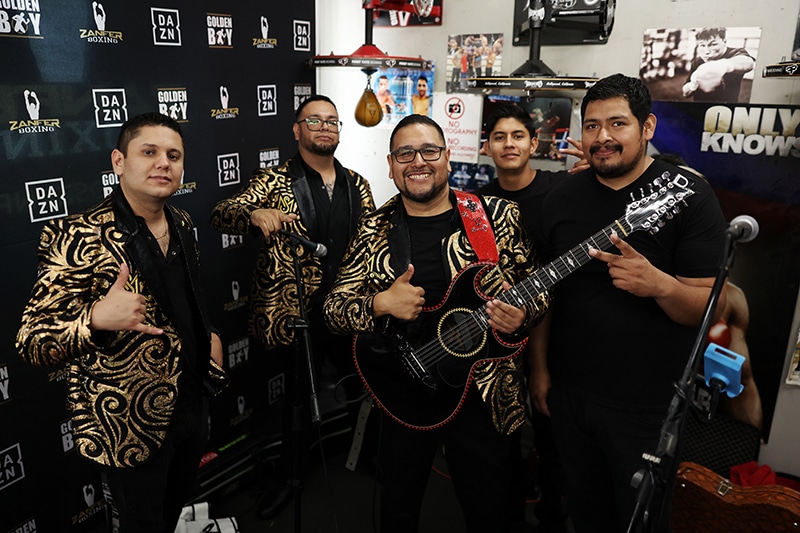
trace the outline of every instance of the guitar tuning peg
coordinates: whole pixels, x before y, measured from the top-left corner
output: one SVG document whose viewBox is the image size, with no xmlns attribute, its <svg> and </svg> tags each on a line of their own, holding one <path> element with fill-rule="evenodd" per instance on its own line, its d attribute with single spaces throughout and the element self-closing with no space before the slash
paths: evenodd
<svg viewBox="0 0 800 533">
<path fill-rule="evenodd" d="M 669 220 L 673 219 L 674 216 L 673 211 L 668 211 L 666 215 L 666 218 Z"/>
<path fill-rule="evenodd" d="M 665 221 L 663 220 L 659 220 L 657 223 L 657 227 L 659 227 L 660 228 L 665 226 Z"/>
<path fill-rule="evenodd" d="M 649 230 L 649 232 L 651 235 L 655 235 L 659 230 L 660 228 L 657 226 L 655 226 Z"/>
<path fill-rule="evenodd" d="M 630 197 L 632 202 L 636 202 L 636 199 L 632 191 L 628 194 L 630 194 Z"/>
</svg>

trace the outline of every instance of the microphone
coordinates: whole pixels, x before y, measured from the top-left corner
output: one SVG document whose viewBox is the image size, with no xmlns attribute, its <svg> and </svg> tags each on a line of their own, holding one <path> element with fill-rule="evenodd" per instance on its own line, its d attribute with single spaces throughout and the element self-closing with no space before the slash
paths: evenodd
<svg viewBox="0 0 800 533">
<path fill-rule="evenodd" d="M 748 215 L 741 215 L 734 218 L 730 223 L 726 231 L 734 242 L 749 242 L 757 237 L 759 230 L 759 226 L 756 220 L 752 217 Z"/>
<path fill-rule="evenodd" d="M 279 232 L 294 241 L 300 244 L 309 252 L 314 256 L 319 257 L 325 257 L 327 254 L 327 248 L 322 244 L 311 241 L 293 233 L 281 229 Z"/>
</svg>

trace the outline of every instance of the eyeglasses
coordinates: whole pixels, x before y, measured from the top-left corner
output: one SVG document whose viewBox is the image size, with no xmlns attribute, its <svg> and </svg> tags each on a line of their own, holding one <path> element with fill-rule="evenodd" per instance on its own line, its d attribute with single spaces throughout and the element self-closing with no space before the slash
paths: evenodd
<svg viewBox="0 0 800 533">
<path fill-rule="evenodd" d="M 307 126 L 310 131 L 320 131 L 323 123 L 327 125 L 329 130 L 333 132 L 339 132 L 341 129 L 343 124 L 340 120 L 330 119 L 325 120 L 317 118 L 307 118 L 297 121 L 298 124 L 305 122 Z"/>
<path fill-rule="evenodd" d="M 390 153 L 398 163 L 409 163 L 415 160 L 417 152 L 419 153 L 424 161 L 435 161 L 439 160 L 445 147 L 435 146 L 427 146 L 419 149 L 407 148 L 400 148 L 395 150 Z"/>
</svg>

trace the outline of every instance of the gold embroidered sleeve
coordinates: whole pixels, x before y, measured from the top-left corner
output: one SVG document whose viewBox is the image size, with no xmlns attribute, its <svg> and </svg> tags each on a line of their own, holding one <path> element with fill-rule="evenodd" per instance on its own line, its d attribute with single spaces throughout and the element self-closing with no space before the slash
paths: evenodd
<svg viewBox="0 0 800 533">
<path fill-rule="evenodd" d="M 269 169 L 258 169 L 252 175 L 247 186 L 234 195 L 221 201 L 215 205 L 211 212 L 210 223 L 213 228 L 219 232 L 233 234 L 247 234 L 251 231 L 250 217 L 253 211 L 262 208 L 275 208 L 287 213 L 294 211 L 294 206 L 281 205 L 281 198 L 291 198 L 292 196 L 279 193 L 283 186 L 278 186 L 284 179 L 282 175 Z"/>
<path fill-rule="evenodd" d="M 100 228 L 71 222 L 61 219 L 45 226 L 41 235 L 39 247 L 39 272 L 28 302 L 24 310 L 16 341 L 17 348 L 21 356 L 28 362 L 35 365 L 52 365 L 80 355 L 96 348 L 90 328 L 91 308 L 105 293 L 114 279 L 110 280 L 98 263 L 101 250 Z"/>
<path fill-rule="evenodd" d="M 377 217 L 363 217 L 345 255 L 336 281 L 325 300 L 324 313 L 327 325 L 333 331 L 344 334 L 376 331 L 376 324 L 372 310 L 374 296 L 379 292 L 388 288 L 393 280 L 389 263 L 388 246 L 384 246 L 386 242 L 385 228 L 379 223 Z"/>
</svg>

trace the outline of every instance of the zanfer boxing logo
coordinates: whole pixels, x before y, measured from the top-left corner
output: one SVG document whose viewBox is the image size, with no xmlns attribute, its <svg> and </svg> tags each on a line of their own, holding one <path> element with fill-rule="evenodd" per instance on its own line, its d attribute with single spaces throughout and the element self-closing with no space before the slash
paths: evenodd
<svg viewBox="0 0 800 533">
<path fill-rule="evenodd" d="M 160 113 L 169 116 L 178 122 L 183 123 L 188 122 L 188 98 L 186 88 L 157 88 L 158 108 Z"/>
<path fill-rule="evenodd" d="M 3 0 L 0 4 L 0 36 L 22 38 L 42 38 L 40 32 L 41 12 L 38 0 Z"/>
<path fill-rule="evenodd" d="M 106 503 L 105 499 L 101 499 L 97 500 L 96 495 L 96 491 L 93 484 L 86 484 L 81 489 L 83 498 L 87 507 L 76 515 L 71 516 L 71 524 L 74 526 L 84 523 L 92 517 L 104 510 Z"/>
<path fill-rule="evenodd" d="M 41 119 L 40 114 L 41 103 L 35 91 L 27 89 L 23 91 L 24 104 L 30 120 L 15 120 L 9 121 L 10 126 L 9 130 L 21 134 L 48 133 L 56 132 L 56 128 L 60 128 L 60 119 L 55 118 Z"/>
<path fill-rule="evenodd" d="M 229 93 L 227 87 L 223 85 L 219 85 L 219 95 L 221 108 L 211 110 L 211 117 L 218 120 L 227 119 L 235 119 L 239 113 L 239 107 L 229 107 Z"/>
<path fill-rule="evenodd" d="M 208 44 L 210 48 L 233 48 L 232 40 L 233 24 L 233 19 L 231 14 L 223 14 L 207 13 L 207 28 Z"/>
<path fill-rule="evenodd" d="M 310 21 L 295 20 L 293 21 L 294 35 L 294 51 L 311 51 L 310 34 Z"/>
<path fill-rule="evenodd" d="M 276 85 L 257 85 L 258 111 L 258 116 L 272 116 L 277 115 L 277 92 Z"/>
<path fill-rule="evenodd" d="M 25 478 L 25 473 L 24 464 L 22 459 L 21 448 L 19 442 L 5 449 L 0 451 L 0 491 L 17 482 Z"/>
<path fill-rule="evenodd" d="M 125 88 L 120 88 L 116 89 L 92 89 L 95 112 L 96 124 L 97 128 L 105 128 L 121 126 L 127 119 L 127 106 Z"/>
<path fill-rule="evenodd" d="M 233 280 L 231 283 L 231 292 L 233 299 L 232 301 L 228 302 L 223 305 L 223 310 L 227 312 L 242 308 L 247 304 L 249 298 L 245 295 L 240 297 L 240 288 L 238 280 Z"/>
<path fill-rule="evenodd" d="M 121 31 L 112 31 L 106 30 L 106 20 L 107 16 L 103 4 L 93 1 L 92 4 L 92 16 L 95 22 L 97 30 L 80 29 L 80 38 L 92 43 L 111 44 L 117 44 L 123 40 L 123 36 Z"/>
<path fill-rule="evenodd" d="M 179 11 L 175 9 L 161 8 L 151 7 L 151 19 L 153 31 L 153 39 L 154 45 L 165 46 L 181 46 L 181 35 L 179 15 Z"/>
<path fill-rule="evenodd" d="M 239 153 L 231 153 L 227 154 L 222 154 L 217 156 L 218 165 L 219 187 L 232 185 L 241 183 L 240 182 Z"/>
<path fill-rule="evenodd" d="M 53 179 L 28 182 L 25 184 L 31 222 L 38 222 L 62 217 L 68 214 L 67 204 L 64 186 L 63 178 L 53 178 Z"/>
<path fill-rule="evenodd" d="M 268 37 L 269 29 L 269 23 L 266 16 L 260 16 L 260 25 L 261 37 L 259 38 L 254 37 L 252 40 L 253 47 L 261 49 L 274 49 L 277 45 L 277 39 Z"/>
</svg>

